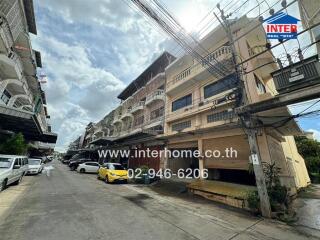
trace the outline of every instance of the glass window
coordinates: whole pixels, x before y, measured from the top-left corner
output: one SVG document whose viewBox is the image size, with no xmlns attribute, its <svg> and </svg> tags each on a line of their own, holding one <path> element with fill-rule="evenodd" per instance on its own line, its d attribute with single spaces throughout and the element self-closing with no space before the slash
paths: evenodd
<svg viewBox="0 0 320 240">
<path fill-rule="evenodd" d="M 39 159 L 40 160 L 36 159 L 29 159 L 28 161 L 30 166 L 31 165 L 41 165 L 41 160 Z"/>
<path fill-rule="evenodd" d="M 1 99 L 4 104 L 7 105 L 11 97 L 11 94 L 5 89 L 2 95 L 1 94 Z"/>
<path fill-rule="evenodd" d="M 150 116 L 150 120 L 151 120 L 155 119 L 164 115 L 164 106 L 163 106 L 159 108 L 152 111 L 151 110 Z"/>
<path fill-rule="evenodd" d="M 3 168 L 1 169 L 6 168 L 10 168 L 12 163 L 12 159 L 8 158 L 0 158 L 0 168 Z"/>
<path fill-rule="evenodd" d="M 173 103 L 172 101 L 172 111 L 175 111 L 190 105 L 192 104 L 192 94 L 188 94 L 190 95 L 187 95 L 174 101 Z"/>
<path fill-rule="evenodd" d="M 237 79 L 234 74 L 232 74 L 222 79 L 208 85 L 204 87 L 204 98 L 208 98 L 223 92 L 236 87 L 238 86 L 238 82 Z"/>
<path fill-rule="evenodd" d="M 266 89 L 264 85 L 258 77 L 254 74 L 256 84 L 257 90 L 259 94 L 263 94 L 266 93 Z"/>
<path fill-rule="evenodd" d="M 16 158 L 14 164 L 15 165 L 20 165 L 20 159 L 18 158 Z"/>
<path fill-rule="evenodd" d="M 113 170 L 125 170 L 125 169 L 122 165 L 116 164 L 108 164 L 108 169 Z"/>
</svg>

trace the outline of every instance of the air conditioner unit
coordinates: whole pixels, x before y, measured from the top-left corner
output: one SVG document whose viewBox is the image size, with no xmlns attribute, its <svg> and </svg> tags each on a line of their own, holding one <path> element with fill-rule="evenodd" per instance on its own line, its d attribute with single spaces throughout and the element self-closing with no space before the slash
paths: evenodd
<svg viewBox="0 0 320 240">
<path fill-rule="evenodd" d="M 310 86 L 320 83 L 320 64 L 318 59 L 318 55 L 316 55 L 311 57 L 290 65 L 284 68 L 278 70 L 272 73 L 271 74 L 274 80 L 276 88 L 279 93 L 284 93 Z"/>
</svg>

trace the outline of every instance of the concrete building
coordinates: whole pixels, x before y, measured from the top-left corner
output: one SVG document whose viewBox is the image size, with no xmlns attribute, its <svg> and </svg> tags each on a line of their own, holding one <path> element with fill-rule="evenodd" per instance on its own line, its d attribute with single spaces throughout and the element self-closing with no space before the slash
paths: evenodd
<svg viewBox="0 0 320 240">
<path fill-rule="evenodd" d="M 42 89 L 37 77 L 37 68 L 42 66 L 40 52 L 32 49 L 29 33 L 37 34 L 36 25 L 32 0 L 1 0 L 0 3 L 0 130 L 14 133 L 21 132 L 28 141 L 38 141 L 48 143 L 56 143 L 57 135 L 51 132 L 51 127 L 47 121 L 50 117 L 47 112 L 45 92 Z M 34 144 L 38 146 L 44 147 L 44 145 Z"/>
<path fill-rule="evenodd" d="M 310 27 L 320 22 L 320 1 L 316 0 L 300 0 L 299 2 L 298 0 L 300 14 L 302 23 L 305 29 Z M 319 25 L 311 29 L 310 33 L 312 42 L 319 41 L 320 39 L 320 27 Z M 320 42 L 316 43 L 318 54 L 320 51 Z"/>
<path fill-rule="evenodd" d="M 175 58 L 167 52 L 165 52 L 160 56 L 142 73 L 121 92 L 118 97 L 121 101 L 121 105 L 114 110 L 114 116 L 112 124 L 113 128 L 111 137 L 113 137 L 112 142 L 109 146 L 114 149 L 129 149 L 136 151 L 146 148 L 157 150 L 164 148 L 164 140 L 157 140 L 157 137 L 163 133 L 165 97 L 165 85 L 166 80 L 164 70 Z M 132 157 L 128 159 L 124 158 L 120 159 L 120 162 L 133 168 L 143 165 L 147 165 L 158 170 L 160 166 L 160 158 L 150 159 L 145 156 L 138 157 Z"/>
<path fill-rule="evenodd" d="M 202 55 L 216 67 L 225 71 L 225 77 L 216 77 L 207 70 L 204 64 L 198 62 L 188 54 L 176 60 L 167 67 L 165 72 L 167 80 L 166 87 L 165 125 L 164 134 L 168 141 L 168 149 L 198 149 L 203 155 L 206 150 L 217 150 L 221 153 L 221 157 L 187 158 L 174 158 L 166 160 L 166 166 L 173 171 L 183 168 L 205 168 L 209 170 L 209 180 L 216 180 L 251 185 L 255 185 L 255 175 L 249 171 L 250 165 L 249 159 L 250 151 L 248 141 L 245 133 L 234 110 L 237 105 L 238 88 L 239 84 L 236 80 L 231 58 L 231 50 L 224 30 L 220 25 L 200 41 L 204 49 Z M 255 117 L 266 126 L 259 129 L 258 140 L 262 161 L 270 163 L 274 161 L 281 170 L 281 183 L 291 188 L 293 192 L 300 188 L 308 185 L 310 181 L 303 158 L 298 154 L 293 135 L 300 135 L 302 131 L 293 119 L 280 126 L 279 121 L 291 116 L 288 108 L 284 107 L 263 112 Z M 270 73 L 278 69 L 276 64 L 265 64 L 274 60 L 273 53 L 269 51 L 247 62 L 242 70 L 248 73 L 244 75 L 244 82 L 249 104 L 271 98 L 277 93 Z M 247 59 L 265 50 L 267 41 L 262 25 L 243 37 L 236 42 L 237 56 L 239 60 Z M 235 37 L 241 36 L 258 23 L 259 21 L 243 17 L 232 22 L 232 31 Z M 226 158 L 223 154 L 227 148 L 237 150 L 237 157 Z M 198 186 L 199 192 L 209 190 Z M 214 58 L 220 61 L 220 65 L 214 62 Z M 265 63 L 264 67 L 257 68 Z"/>
</svg>

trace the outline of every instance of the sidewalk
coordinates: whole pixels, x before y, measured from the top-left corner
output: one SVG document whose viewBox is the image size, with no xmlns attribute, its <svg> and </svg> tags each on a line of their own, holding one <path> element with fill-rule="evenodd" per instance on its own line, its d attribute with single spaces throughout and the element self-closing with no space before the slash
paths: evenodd
<svg viewBox="0 0 320 240">
<path fill-rule="evenodd" d="M 294 207 L 296 211 L 297 222 L 293 224 L 302 231 L 313 235 L 314 236 L 320 236 L 320 184 L 312 184 L 311 186 L 299 193 L 298 197 L 294 203 Z"/>
<path fill-rule="evenodd" d="M 200 225 L 198 229 L 193 230 L 199 235 L 205 234 L 207 228 L 210 229 L 217 229 L 216 236 L 220 236 L 220 239 L 239 239 L 243 240 L 252 239 L 266 240 L 273 239 L 283 240 L 314 239 L 320 239 L 318 235 L 311 234 L 298 228 L 293 227 L 279 221 L 266 219 L 259 217 L 255 217 L 246 211 L 207 200 L 201 197 L 189 195 L 185 189 L 186 182 L 173 180 L 174 181 L 166 180 L 150 186 L 142 185 L 128 185 L 127 187 L 141 194 L 145 194 L 154 199 L 162 203 L 166 209 L 172 208 L 179 209 L 179 212 L 193 215 L 195 219 L 204 219 L 209 221 L 213 224 L 204 228 Z M 227 229 L 235 231 L 237 232 L 231 236 L 226 238 L 228 231 Z M 217 225 L 217 224 L 223 228 L 218 228 Z"/>
</svg>

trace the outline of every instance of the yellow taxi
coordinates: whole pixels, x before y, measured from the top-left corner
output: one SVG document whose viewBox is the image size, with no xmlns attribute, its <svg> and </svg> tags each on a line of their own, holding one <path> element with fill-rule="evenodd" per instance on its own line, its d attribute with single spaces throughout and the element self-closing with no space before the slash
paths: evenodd
<svg viewBox="0 0 320 240">
<path fill-rule="evenodd" d="M 108 183 L 119 181 L 127 182 L 128 180 L 128 172 L 121 164 L 117 163 L 105 163 L 99 168 L 98 175 L 98 179 L 100 179 L 104 180 Z"/>
</svg>

